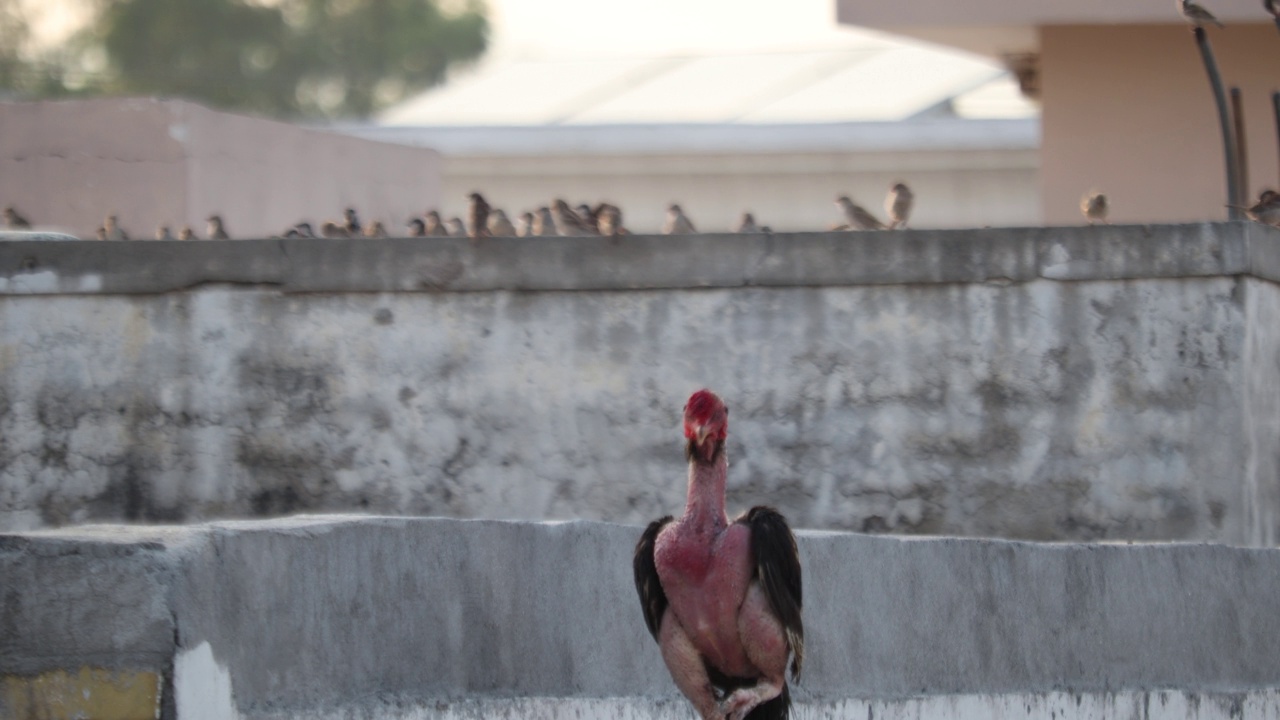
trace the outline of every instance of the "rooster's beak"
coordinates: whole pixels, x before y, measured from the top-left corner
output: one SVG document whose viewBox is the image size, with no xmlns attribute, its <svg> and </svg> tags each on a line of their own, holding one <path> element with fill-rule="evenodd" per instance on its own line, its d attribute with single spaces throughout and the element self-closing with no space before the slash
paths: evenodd
<svg viewBox="0 0 1280 720">
<path fill-rule="evenodd" d="M 698 446 L 703 445 L 710 431 L 708 427 L 704 425 L 699 425 L 695 427 L 695 432 L 696 442 Z"/>
</svg>

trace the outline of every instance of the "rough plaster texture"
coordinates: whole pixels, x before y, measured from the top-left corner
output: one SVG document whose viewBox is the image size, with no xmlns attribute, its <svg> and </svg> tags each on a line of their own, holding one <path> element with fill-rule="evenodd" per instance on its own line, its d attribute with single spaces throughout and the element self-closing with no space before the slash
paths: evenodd
<svg viewBox="0 0 1280 720">
<path fill-rule="evenodd" d="M 317 516 L 156 529 L 107 525 L 0 536 L 0 584 L 24 613 L 6 632 L 0 675 L 119 662 L 167 673 L 177 702 L 165 703 L 166 718 L 380 718 L 565 717 L 688 718 L 641 618 L 630 572 L 631 551 L 641 528 L 589 522 L 527 523 L 438 519 Z M 1152 718 L 1275 717 L 1280 710 L 1280 619 L 1273 599 L 1280 594 L 1280 550 L 1193 544 L 1042 544 L 993 540 L 893 538 L 830 532 L 801 532 L 808 653 L 804 681 L 795 692 L 806 717 L 978 718 L 983 717 Z M 78 574 L 103 579 L 96 585 L 77 581 L 64 570 L 67 556 L 83 558 Z M 62 643 L 67 627 L 88 633 L 83 645 Z M 161 569 L 156 583 L 136 571 L 140 564 Z M 173 624 L 155 634 L 156 610 Z M 105 651 L 93 637 L 113 638 Z"/>
<path fill-rule="evenodd" d="M 582 518 L 638 523 L 677 509 L 685 491 L 677 415 L 688 392 L 706 384 L 722 393 L 732 408 L 730 505 L 765 502 L 778 506 L 800 527 L 1054 539 L 1204 539 L 1264 546 L 1276 542 L 1280 396 L 1277 391 L 1280 236 L 1256 225 L 1230 225 L 842 234 L 455 241 L 276 241 L 194 244 L 0 243 L 0 528 L 28 528 L 105 519 L 166 522 L 324 510 L 514 518 Z"/>
</svg>

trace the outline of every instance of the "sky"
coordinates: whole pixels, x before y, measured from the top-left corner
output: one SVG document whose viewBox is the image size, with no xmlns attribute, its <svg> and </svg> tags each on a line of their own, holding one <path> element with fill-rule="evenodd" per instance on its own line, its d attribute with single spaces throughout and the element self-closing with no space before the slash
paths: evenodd
<svg viewBox="0 0 1280 720">
<path fill-rule="evenodd" d="M 837 45 L 853 34 L 867 33 L 860 30 L 836 27 L 834 0 L 650 0 L 626 3 L 597 0 L 487 0 L 493 31 L 490 54 L 496 57 L 611 57 L 643 54 L 788 49 L 817 49 Z M 39 41 L 49 43 L 64 39 L 86 20 L 88 0 L 22 0 Z"/>
</svg>

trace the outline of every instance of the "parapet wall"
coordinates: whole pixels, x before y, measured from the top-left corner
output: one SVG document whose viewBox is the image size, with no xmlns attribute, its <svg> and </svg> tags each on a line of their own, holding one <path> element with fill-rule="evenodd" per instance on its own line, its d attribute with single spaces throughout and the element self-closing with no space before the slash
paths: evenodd
<svg viewBox="0 0 1280 720">
<path fill-rule="evenodd" d="M 730 506 L 773 503 L 800 527 L 1061 540 L 1162 539 L 1274 545 L 1280 528 L 1280 291 L 1280 234 L 1252 224 L 739 236 L 437 240 L 278 240 L 190 243 L 0 243 L 0 530 L 96 521 L 181 522 L 314 511 L 538 519 L 576 518 L 640 523 L 678 508 L 685 488 L 677 416 L 689 391 L 712 386 L 731 405 Z"/>
<path fill-rule="evenodd" d="M 0 717 L 24 717 L 38 701 L 57 705 L 47 717 L 75 717 L 67 702 L 95 702 L 100 716 L 107 697 L 123 708 L 155 707 L 163 720 L 323 718 L 621 717 L 649 720 L 692 717 L 672 684 L 644 625 L 631 577 L 631 553 L 641 528 L 589 522 L 542 523 L 330 516 L 176 527 L 99 526 L 0 536 L 0 582 L 5 610 L 0 638 Z M 1259 718 L 1280 715 L 1280 550 L 1187 544 L 1044 544 L 989 540 L 895 538 L 805 531 L 798 538 L 803 563 L 807 660 L 796 694 L 804 718 L 866 717 Z"/>
</svg>

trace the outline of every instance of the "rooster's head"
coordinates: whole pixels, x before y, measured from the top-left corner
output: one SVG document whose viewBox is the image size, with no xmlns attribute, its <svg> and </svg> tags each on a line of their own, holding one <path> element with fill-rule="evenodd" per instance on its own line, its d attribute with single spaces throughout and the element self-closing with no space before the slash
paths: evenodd
<svg viewBox="0 0 1280 720">
<path fill-rule="evenodd" d="M 713 461 L 721 451 L 727 435 L 727 422 L 728 410 L 720 398 L 709 390 L 704 389 L 696 392 L 690 397 L 684 408 L 684 435 L 688 441 L 687 454 L 705 462 Z"/>
</svg>

